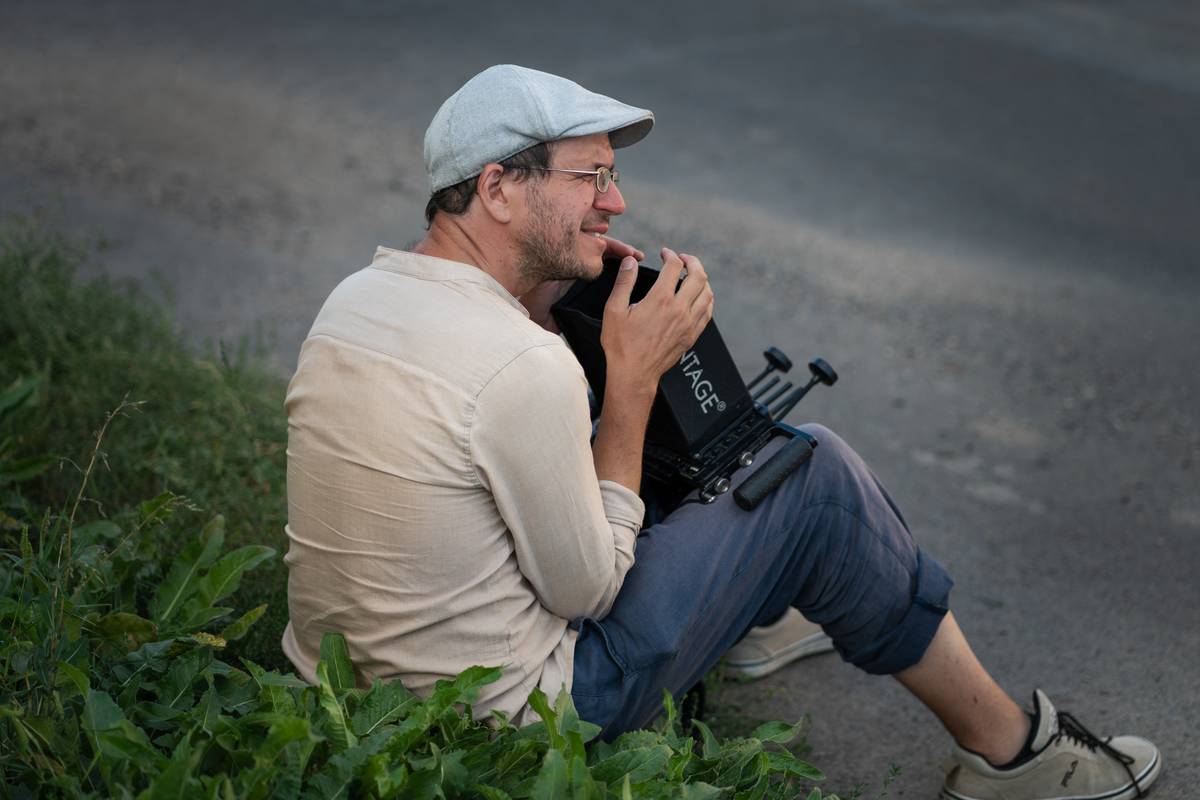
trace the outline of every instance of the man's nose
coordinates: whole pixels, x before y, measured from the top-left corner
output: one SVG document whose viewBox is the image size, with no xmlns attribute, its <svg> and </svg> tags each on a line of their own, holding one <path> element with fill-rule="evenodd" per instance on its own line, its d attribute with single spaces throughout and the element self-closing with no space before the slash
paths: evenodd
<svg viewBox="0 0 1200 800">
<path fill-rule="evenodd" d="M 606 192 L 596 192 L 594 204 L 595 208 L 614 216 L 624 213 L 626 207 L 624 199 L 617 185 L 614 181 L 609 186 Z"/>
</svg>

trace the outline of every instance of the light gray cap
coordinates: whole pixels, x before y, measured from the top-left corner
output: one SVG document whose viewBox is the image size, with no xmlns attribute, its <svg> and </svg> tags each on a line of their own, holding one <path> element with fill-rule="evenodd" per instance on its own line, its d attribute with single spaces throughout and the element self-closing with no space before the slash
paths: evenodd
<svg viewBox="0 0 1200 800">
<path fill-rule="evenodd" d="M 443 103 L 426 132 L 424 140 L 424 160 L 433 193 L 479 174 L 486 164 L 502 161 L 536 144 L 598 133 L 609 133 L 611 147 L 618 148 L 634 144 L 648 134 L 654 122 L 653 113 L 589 91 L 573 81 L 544 72 L 513 65 L 494 65 L 475 76 Z"/>
</svg>

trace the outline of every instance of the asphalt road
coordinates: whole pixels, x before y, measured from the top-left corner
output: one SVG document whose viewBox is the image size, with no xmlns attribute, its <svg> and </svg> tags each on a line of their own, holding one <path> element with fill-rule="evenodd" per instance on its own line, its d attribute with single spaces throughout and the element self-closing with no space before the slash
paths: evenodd
<svg viewBox="0 0 1200 800">
<path fill-rule="evenodd" d="M 758 351 L 775 343 L 799 360 L 820 353 L 841 371 L 842 382 L 804 402 L 792 416 L 828 423 L 861 451 L 896 497 L 918 539 L 956 575 L 953 608 L 983 661 L 1020 700 L 1038 685 L 1097 732 L 1136 732 L 1159 743 L 1168 765 L 1154 796 L 1188 798 L 1200 780 L 1200 613 L 1200 183 L 1200 11 L 1193 2 L 817 2 L 616 6 L 492 4 L 259 2 L 190 4 L 5 1 L 0 7 L 0 213 L 43 207 L 66 228 L 98 237 L 106 246 L 93 268 L 135 277 L 165 291 L 197 343 L 259 336 L 286 372 L 321 301 L 340 278 L 367 263 L 377 242 L 401 247 L 420 235 L 425 188 L 419 141 L 438 102 L 485 65 L 509 61 L 560 73 L 658 114 L 654 134 L 618 157 L 630 211 L 612 231 L 650 251 L 664 244 L 702 255 L 718 292 L 717 322 L 745 371 L 758 370 Z M 872 797 L 893 762 L 903 768 L 891 796 L 933 797 L 949 741 L 930 716 L 890 679 L 871 678 L 827 655 L 720 694 L 720 713 L 736 718 L 811 716 L 812 757 L 839 792 L 863 782 Z"/>
</svg>

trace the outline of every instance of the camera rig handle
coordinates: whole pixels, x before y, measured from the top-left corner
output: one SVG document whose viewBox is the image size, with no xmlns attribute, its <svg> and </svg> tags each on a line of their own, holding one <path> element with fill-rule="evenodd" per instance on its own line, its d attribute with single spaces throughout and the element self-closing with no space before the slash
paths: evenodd
<svg viewBox="0 0 1200 800">
<path fill-rule="evenodd" d="M 745 510 L 752 510 L 771 492 L 775 489 L 793 472 L 812 457 L 817 441 L 808 434 L 786 425 L 793 438 L 780 449 L 734 491 L 734 501 Z"/>
<path fill-rule="evenodd" d="M 808 383 L 779 399 L 791 386 L 789 382 L 763 399 L 761 404 L 774 424 L 771 434 L 788 436 L 792 439 L 775 453 L 734 491 L 734 501 L 745 510 L 752 510 L 790 475 L 811 457 L 818 443 L 815 438 L 791 426 L 785 424 L 781 421 L 817 383 L 832 386 L 839 377 L 830 364 L 822 358 L 814 358 L 808 365 L 812 376 Z M 768 367 L 755 381 L 760 381 L 771 372 L 781 368 L 778 364 L 785 363 L 789 369 L 792 363 L 776 348 L 771 347 L 764 354 L 768 361 Z M 764 393 L 760 391 L 755 396 L 756 401 Z M 782 358 L 772 358 L 773 354 Z"/>
</svg>

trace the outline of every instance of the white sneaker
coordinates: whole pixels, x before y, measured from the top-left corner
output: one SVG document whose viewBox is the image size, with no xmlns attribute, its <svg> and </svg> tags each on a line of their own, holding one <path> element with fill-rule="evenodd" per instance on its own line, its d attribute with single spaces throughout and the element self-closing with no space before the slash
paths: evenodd
<svg viewBox="0 0 1200 800">
<path fill-rule="evenodd" d="M 1153 744 L 1139 737 L 1124 736 L 1101 739 L 1092 734 L 1069 713 L 1056 711 L 1045 694 L 1039 688 L 1034 695 L 1037 714 L 1037 728 L 1031 748 L 1035 754 L 1028 760 L 1011 768 L 997 769 L 980 755 L 956 746 L 941 796 L 949 800 L 1128 800 L 1142 795 L 1158 777 L 1162 768 L 1161 754 Z"/>
<path fill-rule="evenodd" d="M 726 675 L 751 679 L 763 677 L 798 659 L 830 651 L 834 648 L 830 639 L 819 626 L 808 621 L 797 610 L 789 607 L 783 616 L 773 624 L 754 628 L 725 655 L 724 662 Z"/>
</svg>

